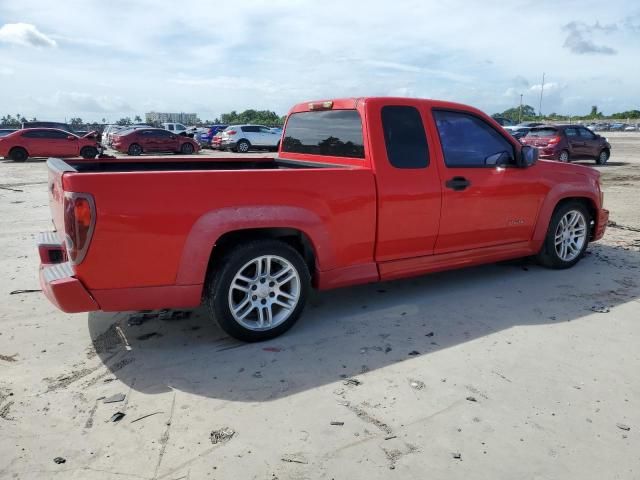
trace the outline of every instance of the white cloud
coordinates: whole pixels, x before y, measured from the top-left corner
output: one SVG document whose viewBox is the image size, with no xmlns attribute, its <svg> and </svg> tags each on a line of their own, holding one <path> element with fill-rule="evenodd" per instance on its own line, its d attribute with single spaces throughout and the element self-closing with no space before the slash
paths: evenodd
<svg viewBox="0 0 640 480">
<path fill-rule="evenodd" d="M 0 75 L 9 76 L 9 75 L 13 75 L 15 72 L 12 68 L 8 67 L 0 67 Z"/>
<path fill-rule="evenodd" d="M 57 42 L 53 39 L 38 30 L 35 25 L 24 23 L 8 23 L 0 27 L 0 42 L 23 46 L 40 47 L 57 47 Z"/>
</svg>

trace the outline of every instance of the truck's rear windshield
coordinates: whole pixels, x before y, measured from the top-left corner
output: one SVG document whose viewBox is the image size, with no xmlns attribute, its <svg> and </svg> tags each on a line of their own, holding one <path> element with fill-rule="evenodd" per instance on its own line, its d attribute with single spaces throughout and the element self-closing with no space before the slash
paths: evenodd
<svg viewBox="0 0 640 480">
<path fill-rule="evenodd" d="M 288 118 L 282 148 L 284 152 L 355 158 L 364 158 L 364 149 L 361 118 L 357 110 L 328 110 L 326 111 L 314 111 L 295 113 Z"/>
</svg>

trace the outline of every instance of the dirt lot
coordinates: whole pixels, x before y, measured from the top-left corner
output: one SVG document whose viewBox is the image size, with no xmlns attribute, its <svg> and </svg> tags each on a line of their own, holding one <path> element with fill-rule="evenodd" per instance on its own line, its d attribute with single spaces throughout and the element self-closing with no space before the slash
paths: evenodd
<svg viewBox="0 0 640 480">
<path fill-rule="evenodd" d="M 409 479 L 640 479 L 640 213 L 640 134 L 610 134 L 614 154 L 603 172 L 606 203 L 616 224 L 576 267 L 567 271 L 549 271 L 522 261 L 492 265 L 407 280 L 316 294 L 299 324 L 289 334 L 268 343 L 246 346 L 227 337 L 200 311 L 136 316 L 129 313 L 62 314 L 38 292 L 11 292 L 38 288 L 34 234 L 50 228 L 45 164 L 39 160 L 20 165 L 0 160 L 0 383 L 0 478 L 31 479 Z M 105 403 L 105 398 L 124 393 L 124 401 Z M 125 415 L 119 422 L 110 421 L 118 411 Z"/>
</svg>

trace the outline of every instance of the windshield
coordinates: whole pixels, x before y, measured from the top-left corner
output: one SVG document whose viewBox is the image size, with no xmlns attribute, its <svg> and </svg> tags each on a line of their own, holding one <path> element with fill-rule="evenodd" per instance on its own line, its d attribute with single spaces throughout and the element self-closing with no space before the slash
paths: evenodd
<svg viewBox="0 0 640 480">
<path fill-rule="evenodd" d="M 528 132 L 526 136 L 529 137 L 552 137 L 557 135 L 557 130 L 553 128 L 544 128 L 542 129 L 533 129 Z"/>
</svg>

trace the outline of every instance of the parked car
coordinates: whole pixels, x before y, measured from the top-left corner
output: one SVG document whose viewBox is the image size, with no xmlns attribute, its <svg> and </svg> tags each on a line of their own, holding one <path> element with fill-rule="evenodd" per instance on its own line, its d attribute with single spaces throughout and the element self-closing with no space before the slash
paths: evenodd
<svg viewBox="0 0 640 480">
<path fill-rule="evenodd" d="M 162 128 L 169 131 L 170 132 L 178 135 L 187 136 L 187 127 L 180 123 L 166 123 L 166 122 L 161 124 Z"/>
<path fill-rule="evenodd" d="M 133 128 L 118 133 L 112 139 L 112 148 L 117 151 L 135 156 L 145 153 L 160 152 L 169 152 L 187 154 L 197 153 L 200 149 L 199 144 L 191 138 L 181 135 L 177 135 L 163 129 L 157 128 Z"/>
<path fill-rule="evenodd" d="M 280 142 L 280 134 L 272 130 L 268 127 L 260 125 L 234 125 L 228 127 L 222 132 L 221 141 L 221 149 L 229 149 L 236 152 L 245 153 L 252 149 L 262 149 L 277 150 Z"/>
<path fill-rule="evenodd" d="M 200 145 L 211 147 L 212 140 L 215 135 L 225 129 L 229 125 L 223 125 L 220 124 L 216 125 L 212 125 L 208 127 L 207 131 L 198 135 L 197 140 L 202 144 Z"/>
<path fill-rule="evenodd" d="M 222 131 L 220 131 L 214 135 L 211 141 L 210 148 L 216 150 L 222 150 Z"/>
<path fill-rule="evenodd" d="M 537 161 L 538 149 L 520 144 L 480 110 L 451 102 L 394 98 L 357 98 L 297 104 L 289 113 L 278 158 L 172 160 L 161 157 L 132 161 L 86 163 L 53 159 L 48 161 L 51 210 L 57 232 L 39 236 L 40 282 L 47 298 L 65 312 L 137 310 L 198 307 L 203 300 L 211 315 L 227 333 L 246 342 L 274 338 L 291 327 L 302 312 L 312 286 L 322 290 L 535 255 L 544 266 L 557 269 L 570 268 L 581 259 L 589 242 L 603 238 L 609 214 L 603 207 L 599 171 L 585 166 Z"/>
<path fill-rule="evenodd" d="M 0 157 L 9 158 L 17 162 L 22 162 L 31 157 L 76 157 L 80 156 L 86 159 L 95 158 L 99 152 L 97 143 L 94 136 L 90 135 L 80 137 L 72 133 L 60 129 L 46 128 L 21 129 L 0 138 Z"/>
<path fill-rule="evenodd" d="M 600 123 L 596 125 L 593 130 L 596 131 L 608 131 L 610 127 L 608 123 Z"/>
<path fill-rule="evenodd" d="M 619 122 L 615 122 L 617 123 L 612 123 L 609 128 L 610 131 L 624 131 L 625 127 L 626 129 L 627 124 Z"/>
<path fill-rule="evenodd" d="M 547 125 L 545 126 L 532 128 L 525 136 L 520 139 L 521 143 L 535 147 L 540 150 L 540 157 L 565 162 L 581 159 L 595 159 L 597 164 L 602 165 L 606 163 L 611 153 L 611 146 L 606 139 L 594 133 L 582 125 Z"/>
<path fill-rule="evenodd" d="M 635 125 L 629 125 L 624 128 L 624 131 L 630 132 L 639 130 L 638 129 L 638 125 L 637 124 Z"/>
<path fill-rule="evenodd" d="M 4 128 L 0 129 L 0 137 L 2 137 L 14 132 L 18 130 L 17 129 L 7 128 Z"/>
<path fill-rule="evenodd" d="M 505 128 L 514 138 L 519 139 L 526 135 L 531 129 L 533 127 L 519 126 L 521 127 L 514 126 L 509 128 L 505 127 Z"/>
</svg>

